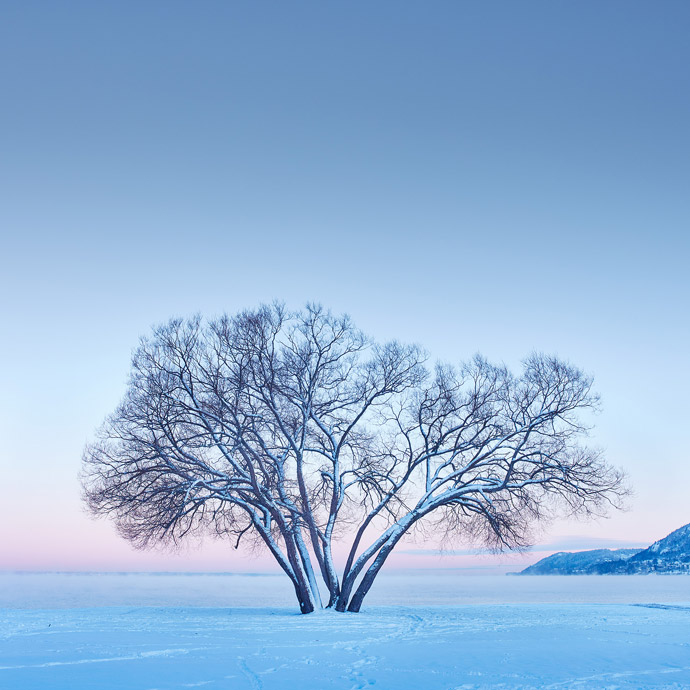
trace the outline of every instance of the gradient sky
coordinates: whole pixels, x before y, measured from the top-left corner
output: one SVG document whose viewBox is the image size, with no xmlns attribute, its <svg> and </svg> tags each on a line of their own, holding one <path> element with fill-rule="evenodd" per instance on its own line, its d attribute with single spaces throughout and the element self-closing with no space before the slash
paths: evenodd
<svg viewBox="0 0 690 690">
<path fill-rule="evenodd" d="M 81 509 L 77 476 L 83 446 L 123 394 L 133 347 L 150 326 L 175 315 L 230 313 L 277 297 L 295 308 L 311 299 L 350 316 L 376 338 L 419 342 L 440 359 L 459 361 L 477 352 L 515 367 L 533 349 L 561 355 L 593 374 L 604 405 L 591 441 L 628 472 L 635 493 L 626 512 L 595 522 L 558 522 L 538 537 L 548 547 L 568 536 L 580 545 L 647 543 L 690 521 L 688 448 L 690 195 L 690 6 L 686 1 L 453 2 L 33 2 L 25 0 L 0 8 L 0 259 L 0 358 L 0 462 L 3 480 L 0 507 L 0 569 L 264 570 L 269 562 L 234 553 L 221 542 L 179 555 L 133 552 L 106 522 L 93 522 Z M 392 565 L 477 565 L 477 556 L 419 556 L 410 544 Z"/>
</svg>

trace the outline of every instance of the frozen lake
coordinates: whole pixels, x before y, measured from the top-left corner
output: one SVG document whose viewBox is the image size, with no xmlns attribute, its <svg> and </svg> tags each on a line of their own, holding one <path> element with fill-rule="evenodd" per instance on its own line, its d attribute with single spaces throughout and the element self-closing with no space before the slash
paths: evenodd
<svg viewBox="0 0 690 690">
<path fill-rule="evenodd" d="M 350 690 L 377 687 L 387 690 L 591 689 L 690 688 L 690 576 L 549 577 L 459 576 L 447 572 L 382 576 L 360 615 L 323 612 L 305 617 L 297 614 L 286 579 L 280 576 L 206 575 L 0 575 L 0 688 L 11 690 L 76 690 L 87 689 L 168 690 L 199 687 L 238 690 Z"/>
<path fill-rule="evenodd" d="M 0 574 L 0 608 L 66 608 L 112 606 L 295 607 L 294 593 L 285 575 L 149 574 Z M 666 575 L 620 576 L 522 576 L 460 575 L 450 571 L 418 571 L 398 574 L 381 573 L 365 602 L 365 606 L 396 605 L 447 605 L 529 603 L 666 603 L 690 602 L 690 577 Z"/>
</svg>

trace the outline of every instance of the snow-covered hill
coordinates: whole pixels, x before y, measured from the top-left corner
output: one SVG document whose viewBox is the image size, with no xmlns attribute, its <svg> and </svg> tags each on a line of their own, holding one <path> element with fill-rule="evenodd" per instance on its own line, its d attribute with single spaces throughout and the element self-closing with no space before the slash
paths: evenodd
<svg viewBox="0 0 690 690">
<path fill-rule="evenodd" d="M 520 574 L 527 575 L 591 574 L 594 568 L 602 563 L 618 562 L 622 563 L 626 561 L 632 556 L 638 553 L 640 549 L 621 549 L 615 550 L 603 549 L 578 552 L 559 552 L 543 559 L 522 571 Z"/>
<path fill-rule="evenodd" d="M 690 524 L 686 524 L 645 549 L 627 549 L 613 550 L 603 549 L 570 553 L 562 552 L 554 554 L 541 560 L 518 574 L 525 575 L 539 575 L 624 574 L 669 573 L 690 573 Z"/>
<path fill-rule="evenodd" d="M 669 573 L 690 573 L 690 523 L 671 533 L 664 538 L 656 542 L 646 549 L 619 563 L 602 563 L 596 572 L 600 574 L 616 573 L 621 574 L 641 574 L 654 572 Z"/>
</svg>

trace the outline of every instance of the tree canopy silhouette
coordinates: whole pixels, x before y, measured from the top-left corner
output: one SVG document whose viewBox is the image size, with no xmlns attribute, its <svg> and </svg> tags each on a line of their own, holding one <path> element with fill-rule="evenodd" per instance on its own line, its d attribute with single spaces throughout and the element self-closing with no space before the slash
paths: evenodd
<svg viewBox="0 0 690 690">
<path fill-rule="evenodd" d="M 580 442 L 587 430 L 580 416 L 597 404 L 589 376 L 555 357 L 529 355 L 519 376 L 478 356 L 460 367 L 440 363 L 430 368 L 420 348 L 395 342 L 377 344 L 360 332 L 346 316 L 335 316 L 314 304 L 294 313 L 276 304 L 207 322 L 199 318 L 172 320 L 142 340 L 134 355 L 126 397 L 84 452 L 82 480 L 85 499 L 93 514 L 112 516 L 121 534 L 140 547 L 210 531 L 238 543 L 246 538 L 268 549 L 292 582 L 302 613 L 324 605 L 340 610 L 357 611 L 389 554 L 404 535 L 421 523 L 439 535 L 458 534 L 497 549 L 526 546 L 531 523 L 559 513 L 601 513 L 624 493 L 622 475 Z M 336 540 L 347 545 L 345 564 L 337 565 L 333 547 Z"/>
</svg>

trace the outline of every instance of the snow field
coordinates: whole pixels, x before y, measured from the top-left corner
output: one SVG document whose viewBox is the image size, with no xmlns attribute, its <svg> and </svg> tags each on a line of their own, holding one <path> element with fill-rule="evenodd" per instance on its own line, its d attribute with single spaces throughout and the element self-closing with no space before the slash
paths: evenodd
<svg viewBox="0 0 690 690">
<path fill-rule="evenodd" d="M 690 688 L 690 604 L 496 604 L 453 607 L 370 607 L 358 614 L 339 614 L 328 611 L 302 617 L 291 609 L 136 607 L 108 607 L 73 609 L 5 609 L 0 611 L 0 686 L 3 690 L 90 689 L 167 690 L 189 688 L 248 690 L 351 690 L 376 687 L 385 690 L 445 690 L 593 688 Z"/>
</svg>

